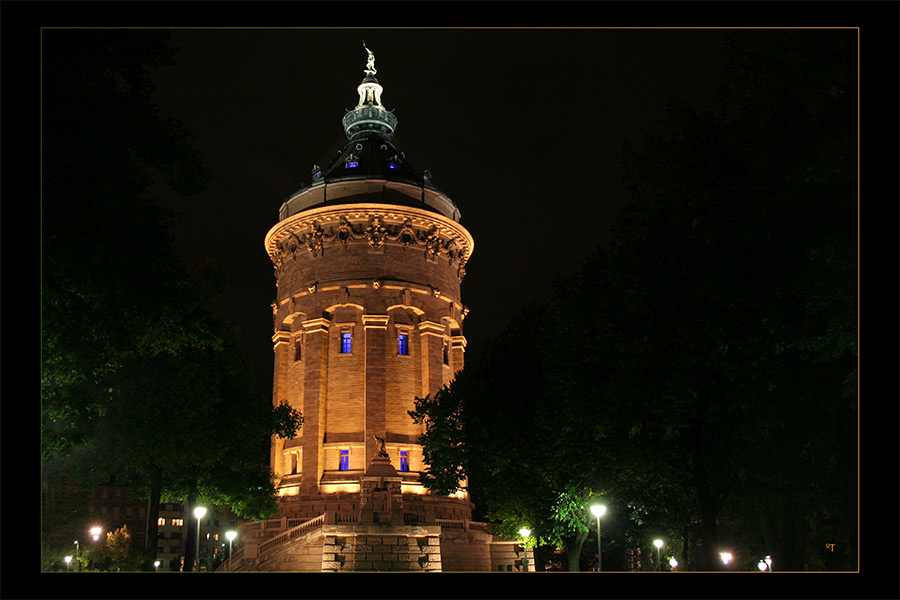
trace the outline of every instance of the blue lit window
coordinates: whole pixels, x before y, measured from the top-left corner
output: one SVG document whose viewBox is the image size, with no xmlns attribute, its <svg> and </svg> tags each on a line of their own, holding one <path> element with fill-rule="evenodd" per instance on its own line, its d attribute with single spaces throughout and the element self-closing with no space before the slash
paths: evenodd
<svg viewBox="0 0 900 600">
<path fill-rule="evenodd" d="M 356 161 L 351 161 L 346 163 L 346 168 L 354 168 L 358 166 L 358 162 Z"/>
<path fill-rule="evenodd" d="M 348 332 L 342 333 L 341 346 L 340 353 L 350 354 L 352 351 L 352 333 Z"/>
<path fill-rule="evenodd" d="M 398 339 L 398 351 L 400 355 L 409 355 L 408 334 L 399 334 Z"/>
<path fill-rule="evenodd" d="M 344 471 L 349 471 L 349 450 L 345 449 L 340 450 L 340 455 L 339 470 Z"/>
<path fill-rule="evenodd" d="M 400 450 L 400 471 L 404 472 L 409 471 L 408 452 L 405 450 Z"/>
</svg>

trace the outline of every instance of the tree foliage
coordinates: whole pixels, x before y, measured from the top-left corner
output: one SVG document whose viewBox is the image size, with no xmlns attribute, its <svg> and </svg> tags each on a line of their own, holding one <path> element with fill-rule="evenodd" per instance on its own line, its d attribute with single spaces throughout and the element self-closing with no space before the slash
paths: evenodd
<svg viewBox="0 0 900 600">
<path fill-rule="evenodd" d="M 643 546 L 651 535 L 665 535 L 682 554 L 679 562 L 688 569 L 718 569 L 720 544 L 735 543 L 775 556 L 784 570 L 824 568 L 819 552 L 826 536 L 853 550 L 855 519 L 838 520 L 836 514 L 855 515 L 856 336 L 856 47 L 853 31 L 733 31 L 726 38 L 719 96 L 714 106 L 695 108 L 675 98 L 669 108 L 663 133 L 623 152 L 630 201 L 618 219 L 613 244 L 594 253 L 571 280 L 559 282 L 553 299 L 513 322 L 484 356 L 469 362 L 455 382 L 434 398 L 421 400 L 414 415 L 428 425 L 424 444 L 434 455 L 431 477 L 445 486 L 461 473 L 482 490 L 489 514 L 501 521 L 527 520 L 545 540 L 570 540 L 583 528 L 586 498 L 595 493 L 618 501 L 615 537 Z M 830 558 L 829 568 L 855 568 L 854 555 Z"/>
<path fill-rule="evenodd" d="M 209 310 L 212 286 L 202 273 L 190 273 L 169 243 L 171 216 L 154 199 L 155 186 L 164 186 L 187 197 L 203 189 L 208 175 L 183 123 L 158 111 L 149 70 L 172 63 L 174 55 L 164 30 L 47 30 L 42 31 L 42 195 L 41 372 L 42 456 L 46 474 L 62 472 L 85 487 L 115 476 L 150 499 L 146 569 L 151 569 L 156 550 L 156 518 L 161 497 L 202 497 L 228 503 L 247 518 L 262 518 L 274 512 L 273 486 L 265 449 L 271 435 L 293 436 L 303 419 L 287 406 L 273 407 L 254 385 L 249 364 L 239 348 L 236 332 Z"/>
</svg>

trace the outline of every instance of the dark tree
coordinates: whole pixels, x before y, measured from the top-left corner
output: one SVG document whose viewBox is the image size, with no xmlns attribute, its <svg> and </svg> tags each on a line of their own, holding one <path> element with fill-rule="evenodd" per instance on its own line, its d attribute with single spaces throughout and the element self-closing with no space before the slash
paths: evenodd
<svg viewBox="0 0 900 600">
<path fill-rule="evenodd" d="M 153 191 L 162 185 L 186 197 L 202 189 L 208 176 L 183 124 L 160 113 L 154 103 L 150 69 L 173 63 L 175 53 L 167 44 L 168 33 L 160 30 L 46 30 L 42 32 L 42 250 L 41 325 L 42 349 L 42 460 L 45 474 L 65 471 L 71 479 L 89 487 L 115 474 L 151 499 L 145 569 L 153 569 L 158 503 L 163 497 L 198 497 L 232 503 L 237 511 L 252 518 L 274 511 L 273 487 L 263 448 L 271 434 L 292 435 L 300 424 L 300 415 L 284 406 L 274 407 L 254 390 L 247 361 L 237 349 L 234 332 L 208 310 L 211 288 L 201 275 L 187 272 L 168 239 L 171 216 L 156 202 Z M 55 482 L 45 480 L 45 492 L 52 497 Z"/>
<path fill-rule="evenodd" d="M 698 108 L 672 101 L 662 134 L 623 154 L 631 199 L 619 219 L 611 247 L 596 252 L 573 279 L 559 282 L 552 301 L 512 323 L 481 359 L 471 362 L 448 389 L 419 403 L 414 416 L 427 424 L 424 442 L 435 489 L 449 489 L 464 474 L 480 490 L 491 515 L 504 522 L 532 520 L 532 529 L 549 540 L 561 494 L 574 489 L 584 511 L 589 491 L 617 501 L 629 518 L 615 535 L 643 547 L 649 535 L 666 535 L 689 570 L 718 570 L 721 544 L 734 544 L 763 554 L 744 558 L 752 561 L 771 553 L 782 570 L 856 567 L 856 308 L 856 34 L 853 30 L 739 31 L 727 36 L 718 98 L 714 106 Z M 850 553 L 823 563 L 817 550 L 832 539 Z M 583 525 L 573 527 L 569 534 L 588 535 Z"/>
<path fill-rule="evenodd" d="M 740 520 L 763 519 L 768 539 L 765 544 L 787 570 L 823 567 L 811 558 L 810 535 L 837 513 L 850 517 L 831 533 L 847 548 L 855 548 L 853 491 L 855 487 L 856 357 L 856 33 L 852 31 L 752 31 L 730 35 L 719 104 L 709 110 L 693 109 L 675 101 L 670 111 L 665 135 L 626 155 L 633 202 L 620 219 L 613 252 L 617 270 L 635 292 L 624 322 L 647 347 L 643 363 L 630 361 L 645 373 L 638 394 L 664 414 L 678 460 L 687 468 L 702 527 L 704 552 L 698 558 L 699 568 L 714 568 L 718 531 L 715 523 L 727 515 Z M 757 514 L 736 514 L 737 506 L 752 507 Z"/>
</svg>

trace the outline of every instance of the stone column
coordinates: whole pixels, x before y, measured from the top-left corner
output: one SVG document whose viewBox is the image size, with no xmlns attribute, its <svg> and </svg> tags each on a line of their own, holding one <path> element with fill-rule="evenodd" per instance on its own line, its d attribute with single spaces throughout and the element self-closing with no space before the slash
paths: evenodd
<svg viewBox="0 0 900 600">
<path fill-rule="evenodd" d="M 322 439 L 325 428 L 326 391 L 328 358 L 328 332 L 332 321 L 322 318 L 302 322 L 306 337 L 304 362 L 305 380 L 302 410 L 304 421 L 301 431 L 303 446 L 301 469 L 302 477 L 301 494 L 318 494 L 318 485 L 324 469 L 324 461 Z"/>
<path fill-rule="evenodd" d="M 431 321 L 424 321 L 419 324 L 422 362 L 422 372 L 423 396 L 435 393 L 443 384 L 443 337 L 445 330 L 444 325 Z"/>
<path fill-rule="evenodd" d="M 277 406 L 283 402 L 287 401 L 287 375 L 291 335 L 288 331 L 278 331 L 272 336 L 274 357 L 273 390 L 273 405 Z M 281 476 L 286 472 L 283 462 L 283 449 L 285 440 L 274 435 L 270 453 L 270 464 L 276 475 Z"/>
<path fill-rule="evenodd" d="M 384 439 L 386 430 L 385 412 L 386 392 L 386 340 L 387 324 L 389 319 L 388 315 L 363 315 L 362 320 L 365 332 L 365 458 L 367 462 L 373 459 L 376 449 L 375 435 Z"/>
<path fill-rule="evenodd" d="M 451 356 L 450 363 L 452 375 L 455 375 L 458 371 L 463 369 L 464 365 L 464 358 L 466 342 L 466 338 L 461 335 L 451 336 Z"/>
</svg>

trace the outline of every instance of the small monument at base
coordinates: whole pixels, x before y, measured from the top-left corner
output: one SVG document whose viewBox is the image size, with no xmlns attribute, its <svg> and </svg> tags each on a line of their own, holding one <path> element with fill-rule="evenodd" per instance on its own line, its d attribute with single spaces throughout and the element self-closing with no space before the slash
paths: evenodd
<svg viewBox="0 0 900 600">
<path fill-rule="evenodd" d="M 378 448 L 365 473 L 360 479 L 360 510 L 359 523 L 375 523 L 397 525 L 404 525 L 403 510 L 403 500 L 401 486 L 402 478 L 393 466 L 389 457 L 384 450 L 384 440 L 375 436 L 378 443 Z"/>
</svg>

